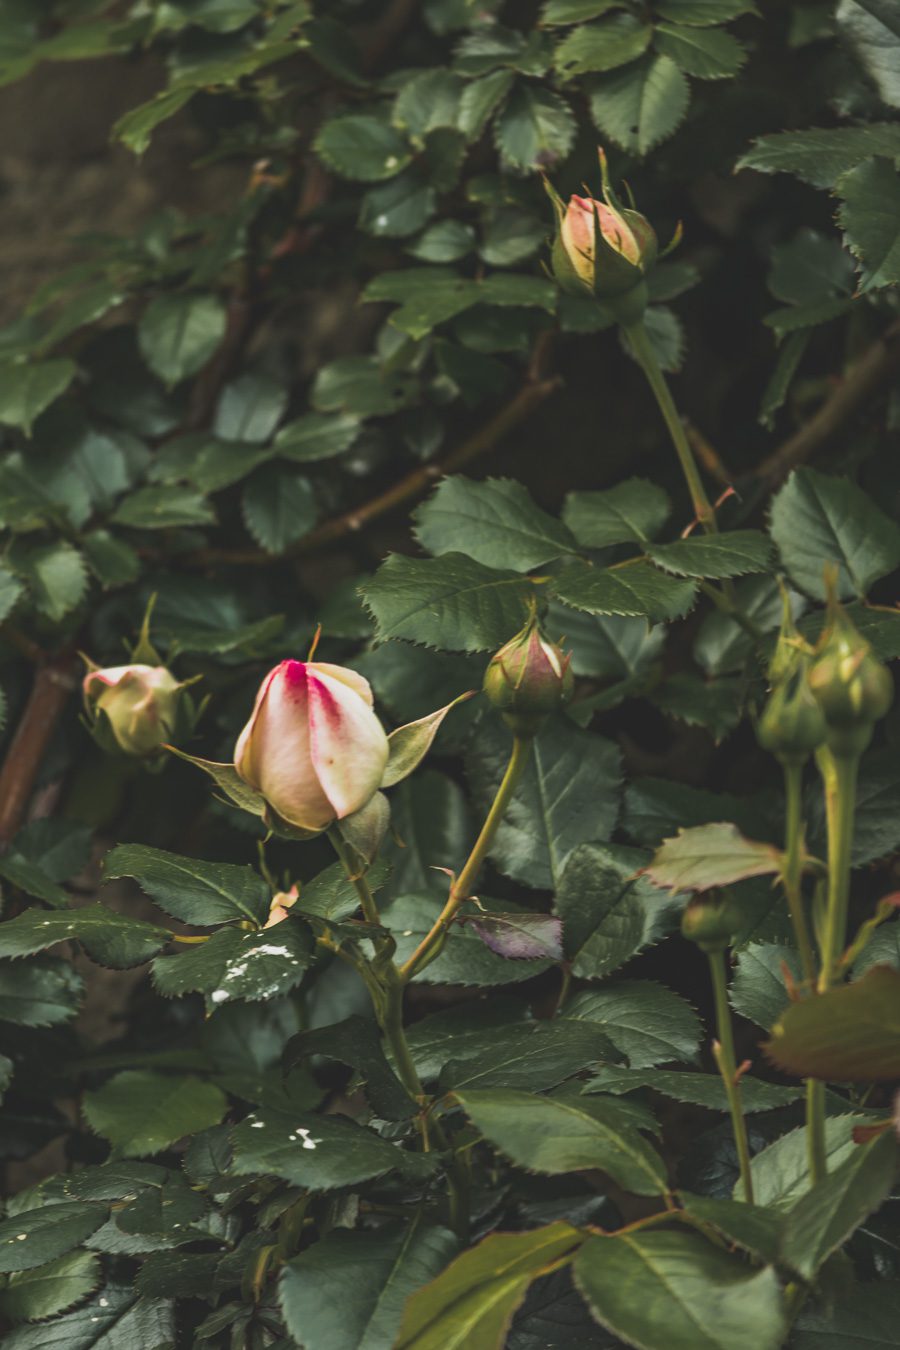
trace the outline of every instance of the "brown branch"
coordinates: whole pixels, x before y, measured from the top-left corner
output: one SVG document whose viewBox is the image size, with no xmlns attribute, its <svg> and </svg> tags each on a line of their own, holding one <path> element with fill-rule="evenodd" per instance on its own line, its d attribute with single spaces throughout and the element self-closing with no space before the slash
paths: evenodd
<svg viewBox="0 0 900 1350">
<path fill-rule="evenodd" d="M 299 540 L 281 556 L 300 556 L 357 533 L 375 520 L 404 504 L 421 496 L 439 478 L 462 467 L 480 455 L 493 449 L 502 438 L 532 414 L 534 410 L 559 388 L 562 382 L 559 376 L 527 381 L 517 394 L 482 427 L 439 461 L 419 466 L 374 498 L 323 523 Z M 210 548 L 196 551 L 180 559 L 183 564 L 198 566 L 222 564 L 265 566 L 273 562 L 275 556 L 258 549 L 234 550 Z"/>
<path fill-rule="evenodd" d="M 30 693 L 0 772 L 0 844 L 6 844 L 22 824 L 44 754 L 77 682 L 77 657 L 72 653 L 38 667 Z"/>
<path fill-rule="evenodd" d="M 829 444 L 844 428 L 851 418 L 882 385 L 900 373 L 900 322 L 892 324 L 880 339 L 876 340 L 849 369 L 834 391 L 808 421 L 752 471 L 752 478 L 772 491 L 784 480 L 792 469 Z"/>
</svg>

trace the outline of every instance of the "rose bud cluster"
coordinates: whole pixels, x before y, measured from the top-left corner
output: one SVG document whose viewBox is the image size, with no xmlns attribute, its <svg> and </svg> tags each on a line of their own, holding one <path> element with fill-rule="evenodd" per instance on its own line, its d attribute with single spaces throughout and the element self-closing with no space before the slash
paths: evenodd
<svg viewBox="0 0 900 1350">
<path fill-rule="evenodd" d="M 135 663 L 118 667 L 91 669 L 82 681 L 85 705 L 95 738 L 106 749 L 118 749 L 129 755 L 147 759 L 160 755 L 165 745 L 177 738 L 182 717 L 182 697 L 185 686 L 163 666 Z"/>
<path fill-rule="evenodd" d="M 362 808 L 380 787 L 389 756 L 388 738 L 373 710 L 373 695 L 367 680 L 350 669 L 326 663 L 285 660 L 271 671 L 259 689 L 252 715 L 237 740 L 233 764 L 240 778 L 262 796 L 277 819 L 296 829 L 318 833 Z"/>
<path fill-rule="evenodd" d="M 484 691 L 492 705 L 500 711 L 508 726 L 518 735 L 534 735 L 545 718 L 568 701 L 572 694 L 574 681 L 570 666 L 571 657 L 541 635 L 536 618 L 532 618 L 521 631 L 494 655 L 487 668 L 484 679 Z"/>
<path fill-rule="evenodd" d="M 567 205 L 548 183 L 547 188 L 557 215 L 557 234 L 552 248 L 551 265 L 554 278 L 565 292 L 583 296 L 587 294 L 601 301 L 615 302 L 640 288 L 640 293 L 634 297 L 638 311 L 642 311 L 647 301 L 643 280 L 657 258 L 657 240 L 654 230 L 644 216 L 635 210 L 621 205 L 610 189 L 605 158 L 601 149 L 600 160 L 603 184 L 603 201 L 587 196 L 572 195 Z"/>
</svg>

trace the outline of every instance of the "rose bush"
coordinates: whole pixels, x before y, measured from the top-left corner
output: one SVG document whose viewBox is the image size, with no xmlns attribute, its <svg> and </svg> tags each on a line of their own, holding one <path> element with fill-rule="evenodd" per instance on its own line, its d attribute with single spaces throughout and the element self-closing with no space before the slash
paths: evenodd
<svg viewBox="0 0 900 1350">
<path fill-rule="evenodd" d="M 900 1307 L 897 1086 L 900 1080 L 899 725 L 890 663 L 899 655 L 900 479 L 897 458 L 900 15 L 895 0 L 37 0 L 0 7 L 0 82 L 10 85 L 3 185 L 14 214 L 34 186 L 54 182 L 39 144 L 42 124 L 15 101 L 32 90 L 65 142 L 105 76 L 121 97 L 104 210 L 137 182 L 134 228 L 113 235 L 104 219 L 47 265 L 26 313 L 8 313 L 0 333 L 0 1320 L 4 1350 L 841 1350 L 894 1345 Z M 37 137 L 20 174 L 12 132 Z"/>
</svg>

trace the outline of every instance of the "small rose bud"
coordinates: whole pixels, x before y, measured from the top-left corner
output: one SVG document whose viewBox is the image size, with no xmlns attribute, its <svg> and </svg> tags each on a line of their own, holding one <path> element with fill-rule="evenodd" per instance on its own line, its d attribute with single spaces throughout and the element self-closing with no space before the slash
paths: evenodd
<svg viewBox="0 0 900 1350">
<path fill-rule="evenodd" d="M 885 665 L 878 659 L 868 641 L 862 636 L 838 601 L 832 582 L 829 597 L 829 620 L 820 640 L 809 674 L 809 684 L 826 723 L 828 746 L 835 754 L 856 755 L 862 753 L 871 739 L 875 723 L 887 713 L 893 700 L 893 681 Z"/>
<path fill-rule="evenodd" d="M 740 925 L 740 916 L 732 899 L 726 892 L 693 897 L 682 914 L 681 929 L 682 935 L 708 954 L 726 950 L 731 945 Z"/>
<path fill-rule="evenodd" d="M 546 716 L 567 702 L 572 694 L 574 682 L 570 666 L 571 657 L 541 635 L 537 620 L 532 618 L 522 630 L 493 656 L 485 673 L 483 688 L 489 700 L 502 714 L 507 724 L 517 735 L 534 735 Z"/>
<path fill-rule="evenodd" d="M 793 619 L 789 594 L 782 585 L 784 612 L 780 633 L 769 667 L 772 691 L 763 710 L 756 728 L 757 739 L 762 747 L 777 755 L 783 763 L 802 763 L 826 741 L 825 720 L 810 687 L 808 677 L 811 661 L 811 651 L 799 633 Z"/>
<path fill-rule="evenodd" d="M 365 806 L 379 788 L 389 754 L 387 736 L 372 709 L 373 697 L 368 682 L 354 671 L 333 664 L 285 660 L 269 673 L 259 690 L 252 715 L 235 746 L 234 765 L 240 777 L 263 796 L 278 818 L 297 829 L 319 832 Z"/>
<path fill-rule="evenodd" d="M 548 186 L 557 216 L 557 236 L 552 249 L 551 266 L 555 278 L 562 289 L 575 295 L 589 294 L 600 300 L 613 300 L 638 287 L 658 256 L 656 235 L 646 218 L 637 211 L 620 205 L 609 187 L 605 158 L 601 152 L 604 200 L 573 195 L 567 204 Z"/>
<path fill-rule="evenodd" d="M 165 667 L 139 664 L 92 670 L 83 679 L 84 699 L 95 733 L 102 742 L 110 740 L 127 754 L 145 758 L 158 755 L 164 746 L 175 738 L 183 687 Z"/>
<path fill-rule="evenodd" d="M 287 918 L 289 909 L 299 900 L 299 891 L 296 884 L 287 892 L 279 892 L 271 899 L 269 915 L 264 927 L 267 929 L 273 927 Z"/>
</svg>

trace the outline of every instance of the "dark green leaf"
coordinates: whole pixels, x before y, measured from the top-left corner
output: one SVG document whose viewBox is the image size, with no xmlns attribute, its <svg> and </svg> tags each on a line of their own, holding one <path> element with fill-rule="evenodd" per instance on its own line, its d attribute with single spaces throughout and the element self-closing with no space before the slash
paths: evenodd
<svg viewBox="0 0 900 1350">
<path fill-rule="evenodd" d="M 0 1312 L 11 1322 L 36 1321 L 55 1316 L 79 1302 L 96 1289 L 103 1276 L 98 1256 L 88 1252 L 69 1252 L 42 1266 L 12 1274 L 7 1285 L 0 1294 Z"/>
<path fill-rule="evenodd" d="M 900 282 L 900 230 L 896 217 L 900 209 L 900 176 L 892 163 L 882 159 L 866 160 L 838 179 L 837 190 L 843 201 L 838 217 L 850 250 L 862 265 L 859 291 L 863 293 Z M 897 80 L 897 100 L 900 104 L 900 76 Z M 895 45 L 895 52 L 900 56 L 900 40 Z"/>
<path fill-rule="evenodd" d="M 262 443 L 268 440 L 283 415 L 288 399 L 287 391 L 279 381 L 260 373 L 246 373 L 225 386 L 218 402 L 213 429 L 216 435 L 228 441 Z"/>
<path fill-rule="evenodd" d="M 138 529 L 164 529 L 213 524 L 216 519 L 214 510 L 202 493 L 186 489 L 182 486 L 148 486 L 139 489 L 122 500 L 110 518 L 116 524 Z"/>
<path fill-rule="evenodd" d="M 700 1073 L 658 1069 L 647 1071 L 610 1066 L 602 1069 L 593 1076 L 591 1092 L 621 1094 L 647 1088 L 678 1101 L 722 1112 L 728 1111 L 728 1100 L 720 1077 L 714 1073 Z M 742 1109 L 748 1114 L 788 1106 L 802 1095 L 802 1089 L 782 1087 L 744 1074 L 741 1079 L 742 1093 Z"/>
<path fill-rule="evenodd" d="M 567 860 L 579 844 L 611 835 L 617 818 L 620 786 L 620 761 L 617 747 L 611 742 L 581 730 L 562 720 L 551 720 L 534 739 L 532 752 L 512 801 L 497 833 L 491 856 L 503 873 L 531 887 L 550 888 L 558 883 Z M 509 758 L 512 737 L 497 721 L 483 726 L 471 753 L 471 766 L 478 794 L 486 802 L 493 798 Z"/>
<path fill-rule="evenodd" d="M 702 1030 L 700 1021 L 694 1009 L 681 997 L 665 987 L 652 981 L 615 981 L 603 989 L 578 991 L 563 1007 L 561 1014 L 564 1018 L 585 1020 L 600 1026 L 613 1043 L 626 1057 L 631 1068 L 644 1069 L 671 1061 L 692 1062 L 697 1061 Z"/>
<path fill-rule="evenodd" d="M 333 1231 L 289 1262 L 280 1277 L 279 1298 L 289 1332 L 309 1350 L 333 1350 L 337 1345 L 354 1350 L 393 1350 L 406 1302 L 415 1291 L 437 1275 L 457 1251 L 457 1241 L 446 1228 L 414 1222 L 406 1225 L 395 1223 L 381 1227 L 377 1233 Z"/>
<path fill-rule="evenodd" d="M 769 1030 L 784 1010 L 789 1001 L 784 972 L 785 966 L 794 982 L 800 982 L 801 973 L 798 955 L 793 948 L 771 943 L 750 943 L 738 953 L 737 968 L 730 988 L 730 1001 L 735 1011 L 764 1029 Z"/>
<path fill-rule="evenodd" d="M 673 904 L 639 874 L 648 857 L 645 853 L 620 846 L 583 843 L 572 852 L 558 881 L 555 908 L 563 923 L 564 945 L 574 973 L 581 978 L 596 979 L 605 977 L 663 934 L 672 923 Z"/>
<path fill-rule="evenodd" d="M 288 919 L 268 930 L 246 933 L 238 925 L 220 929 L 203 942 L 191 945 L 175 955 L 157 958 L 153 966 L 154 985 L 166 997 L 178 997 L 191 992 L 204 993 L 211 1009 L 233 1000 L 267 1000 L 286 993 L 300 983 L 311 961 L 311 938 L 306 928 L 293 919 Z"/>
<path fill-rule="evenodd" d="M 36 1269 L 71 1251 L 97 1230 L 107 1217 L 107 1209 L 100 1205 L 79 1201 L 59 1204 L 44 1204 L 0 1221 L 0 1272 L 7 1273 Z"/>
<path fill-rule="evenodd" d="M 566 157 L 575 138 L 576 123 L 568 103 L 554 92 L 532 83 L 519 82 L 515 87 L 494 125 L 494 140 L 502 162 L 515 172 L 526 173 L 538 168 L 548 170 Z"/>
<path fill-rule="evenodd" d="M 352 446 L 359 433 L 359 423 L 357 418 L 343 413 L 329 414 L 319 414 L 311 413 L 287 424 L 280 429 L 275 439 L 274 448 L 280 456 L 296 462 L 309 462 L 332 458 L 345 452 Z"/>
<path fill-rule="evenodd" d="M 566 497 L 562 518 L 580 545 L 590 548 L 604 548 L 613 544 L 633 542 L 644 544 L 658 533 L 669 516 L 671 505 L 664 490 L 644 479 L 631 478 L 603 492 L 573 492 Z"/>
<path fill-rule="evenodd" d="M 104 858 L 104 876 L 108 879 L 131 875 L 150 897 L 169 913 L 186 923 L 202 927 L 246 917 L 255 923 L 263 923 L 268 915 L 270 892 L 263 879 L 249 867 L 230 864 L 204 862 L 140 845 L 119 845 Z"/>
<path fill-rule="evenodd" d="M 575 550 L 575 542 L 567 528 L 537 507 L 522 485 L 511 479 L 489 479 L 479 483 L 459 475 L 443 480 L 431 498 L 414 512 L 417 537 L 425 549 L 433 554 L 460 552 L 488 567 L 504 567 L 527 571 Z"/>
<path fill-rule="evenodd" d="M 26 365 L 0 365 L 0 423 L 22 429 L 28 436 L 36 418 L 68 388 L 76 373 L 75 363 L 66 357 Z"/>
<path fill-rule="evenodd" d="M 664 841 L 644 871 L 655 885 L 675 892 L 690 891 L 704 891 L 714 887 L 728 885 L 746 878 L 774 874 L 781 870 L 782 852 L 771 845 L 744 838 L 731 822 L 720 822 L 681 830 L 676 837 Z"/>
<path fill-rule="evenodd" d="M 0 957 L 18 957 L 34 954 L 62 941 L 77 938 L 100 963 L 121 969 L 141 964 L 156 954 L 169 939 L 169 931 L 156 925 L 110 910 L 98 903 L 74 909 L 58 910 L 51 913 L 33 908 L 0 925 Z"/>
<path fill-rule="evenodd" d="M 879 1280 L 866 1282 L 838 1292 L 836 1297 L 830 1296 L 818 1307 L 806 1305 L 798 1318 L 792 1339 L 793 1350 L 857 1350 L 894 1350 L 900 1307 L 900 1281 Z"/>
<path fill-rule="evenodd" d="M 510 1323 L 531 1282 L 574 1249 L 582 1240 L 578 1230 L 561 1221 L 526 1233 L 492 1234 L 459 1256 L 437 1279 L 414 1294 L 408 1303 L 395 1350 L 450 1350 L 451 1346 L 466 1346 L 466 1350 L 494 1350 L 505 1343 Z"/>
<path fill-rule="evenodd" d="M 212 1084 L 190 1075 L 168 1075 L 141 1070 L 128 1070 L 116 1075 L 95 1091 L 84 1093 L 83 1112 L 90 1127 L 110 1142 L 121 1157 L 142 1157 L 162 1151 L 181 1138 L 218 1123 L 226 1109 L 226 1097 Z"/>
<path fill-rule="evenodd" d="M 68 962 L 56 958 L 44 957 L 21 964 L 11 961 L 0 961 L 0 1022 L 9 1022 L 24 1027 L 44 1027 L 55 1026 L 69 1021 L 76 1016 L 84 993 L 84 981 Z"/>
<path fill-rule="evenodd" d="M 320 1055 L 337 1060 L 357 1070 L 365 1082 L 367 1095 L 374 1111 L 383 1118 L 394 1120 L 408 1119 L 416 1110 L 416 1106 L 388 1064 L 376 1024 L 371 1020 L 353 1014 L 342 1022 L 299 1033 L 289 1041 L 284 1052 L 284 1062 L 287 1069 L 310 1055 Z"/>
<path fill-rule="evenodd" d="M 527 616 L 527 600 L 533 593 L 532 584 L 518 573 L 486 567 L 461 553 L 451 552 L 435 560 L 414 559 L 392 553 L 375 576 L 361 586 L 365 601 L 376 622 L 376 633 L 379 640 L 399 638 L 447 650 L 477 651 L 497 648 L 521 627 Z"/>
<path fill-rule="evenodd" d="M 242 501 L 243 516 L 249 532 L 265 551 L 274 555 L 282 553 L 292 544 L 309 532 L 316 523 L 317 509 L 314 491 L 308 479 L 282 467 L 268 466 L 253 477 L 244 490 Z"/>
<path fill-rule="evenodd" d="M 765 173 L 789 172 L 818 188 L 832 187 L 842 174 L 874 155 L 882 155 L 890 159 L 900 155 L 900 124 L 870 122 L 863 125 L 781 132 L 759 138 L 748 152 L 739 159 L 735 167 L 739 169 L 749 168 Z"/>
<path fill-rule="evenodd" d="M 776 1262 L 779 1257 L 779 1241 L 782 1219 L 780 1214 L 762 1207 L 728 1199 L 697 1195 L 682 1191 L 680 1198 L 687 1213 L 711 1225 L 714 1230 L 740 1247 L 765 1261 Z"/>
<path fill-rule="evenodd" d="M 491 951 L 467 922 L 454 926 L 439 956 L 415 977 L 415 982 L 455 985 L 470 987 L 507 984 L 525 980 L 547 969 L 551 963 L 546 960 L 507 960 Z M 433 895 L 398 895 L 382 913 L 383 922 L 391 931 L 397 943 L 396 959 L 401 963 L 407 959 L 430 930 L 444 901 Z M 508 913 L 512 907 L 509 902 L 492 901 L 481 895 L 480 904 L 489 914 L 493 911 Z M 482 910 L 471 908 L 462 911 L 468 917 L 480 917 Z M 444 878 L 445 887 L 450 883 Z"/>
<path fill-rule="evenodd" d="M 702 79 L 723 79 L 735 75 L 745 61 L 745 53 L 740 43 L 730 33 L 718 28 L 699 28 L 662 22 L 657 24 L 654 31 L 654 43 L 657 49 L 671 58 L 686 74 Z"/>
<path fill-rule="evenodd" d="M 695 536 L 667 544 L 647 544 L 644 549 L 652 560 L 667 571 L 683 576 L 718 579 L 771 570 L 772 550 L 770 542 L 761 531 L 740 530 L 705 536 Z"/>
<path fill-rule="evenodd" d="M 648 1232 L 588 1239 L 575 1261 L 575 1281 L 601 1323 L 642 1350 L 776 1350 L 783 1344 L 786 1325 L 779 1282 L 772 1267 L 756 1270 L 696 1235 L 676 1231 Z"/>
<path fill-rule="evenodd" d="M 613 614 L 644 617 L 653 622 L 682 618 L 689 610 L 695 601 L 696 585 L 695 581 L 669 576 L 642 558 L 615 567 L 601 568 L 578 565 L 565 568 L 553 581 L 553 593 L 564 603 L 582 611 L 595 614 Z"/>
<path fill-rule="evenodd" d="M 765 1046 L 766 1053 L 781 1068 L 789 1072 L 833 1082 L 864 1082 L 900 1078 L 900 972 L 886 966 L 874 966 L 853 984 L 834 987 L 814 998 L 792 1003 L 772 1030 L 772 1038 Z"/>
<path fill-rule="evenodd" d="M 467 1090 L 454 1093 L 477 1130 L 515 1165 L 543 1174 L 554 1175 L 595 1168 L 606 1172 L 626 1189 L 640 1195 L 659 1195 L 666 1190 L 665 1168 L 660 1157 L 633 1127 L 625 1125 L 622 1118 L 603 1102 L 581 1099 L 562 1101 L 507 1089 Z"/>
<path fill-rule="evenodd" d="M 591 117 L 598 130 L 626 150 L 643 158 L 655 146 L 673 134 L 684 118 L 690 101 L 689 83 L 681 69 L 668 54 L 646 54 L 639 60 L 600 76 L 591 83 L 589 97 Z"/>
<path fill-rule="evenodd" d="M 878 1137 L 857 1147 L 855 1153 L 802 1196 L 787 1217 L 782 1234 L 781 1255 L 784 1262 L 807 1281 L 812 1280 L 828 1257 L 844 1243 L 867 1217 L 883 1203 L 890 1193 L 897 1171 L 900 1150 L 893 1130 L 888 1129 Z"/>
<path fill-rule="evenodd" d="M 194 294 L 158 296 L 145 310 L 138 326 L 138 337 L 141 353 L 151 370 L 169 386 L 197 372 L 213 355 L 225 335 L 226 315 L 223 304 L 213 295 Z"/>
<path fill-rule="evenodd" d="M 493 1029 L 484 1036 L 485 1046 L 480 1054 L 466 1054 L 462 1060 L 453 1058 L 452 1043 L 449 1048 L 450 1057 L 441 1074 L 439 1090 L 467 1092 L 474 1088 L 507 1088 L 538 1092 L 552 1088 L 588 1067 L 617 1057 L 616 1049 L 606 1035 L 600 1033 L 593 1022 L 580 1023 L 568 1020 L 568 1013 L 564 1019 Z"/>
<path fill-rule="evenodd" d="M 232 1136 L 234 1152 L 233 1170 L 238 1175 L 274 1175 L 294 1185 L 319 1192 L 355 1185 L 382 1175 L 402 1165 L 405 1155 L 392 1143 L 342 1117 L 279 1112 L 269 1109 L 262 1113 L 251 1114 L 234 1129 Z"/>
<path fill-rule="evenodd" d="M 349 179 L 370 182 L 391 178 L 410 163 L 411 152 L 405 140 L 387 123 L 367 114 L 349 114 L 328 120 L 316 136 L 315 151 L 332 170 Z"/>
<path fill-rule="evenodd" d="M 652 27 L 629 14 L 618 14 L 602 20 L 598 23 L 576 28 L 560 43 L 555 52 L 554 63 L 563 78 L 570 79 L 577 75 L 598 71 L 608 71 L 634 60 L 646 50 L 653 35 Z"/>
</svg>

